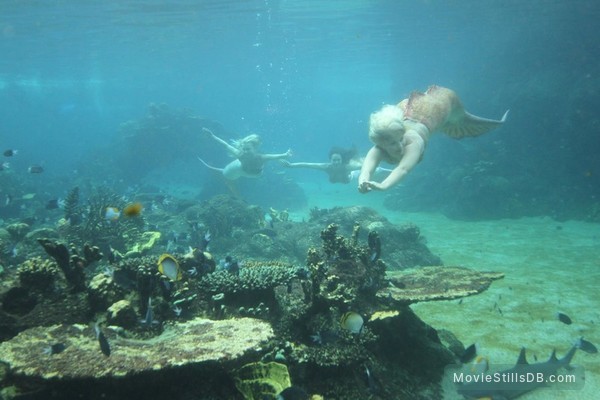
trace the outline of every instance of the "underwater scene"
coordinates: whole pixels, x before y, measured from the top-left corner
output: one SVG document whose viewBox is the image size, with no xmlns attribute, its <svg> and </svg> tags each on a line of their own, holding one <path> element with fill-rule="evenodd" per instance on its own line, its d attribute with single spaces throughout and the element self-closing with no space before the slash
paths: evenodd
<svg viewBox="0 0 600 400">
<path fill-rule="evenodd" d="M 600 3 L 594 0 L 326 0 L 88 0 L 1 0 L 0 9 L 0 399 L 324 400 L 597 399 L 600 391 L 600 294 L 600 48 L 597 25 Z"/>
</svg>

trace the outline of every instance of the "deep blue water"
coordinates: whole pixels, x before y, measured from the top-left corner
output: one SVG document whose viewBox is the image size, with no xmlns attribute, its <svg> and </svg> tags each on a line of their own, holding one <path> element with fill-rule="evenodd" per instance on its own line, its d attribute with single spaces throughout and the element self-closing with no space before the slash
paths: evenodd
<svg viewBox="0 0 600 400">
<path fill-rule="evenodd" d="M 600 15 L 600 5 L 595 0 L 479 1 L 273 1 L 25 1 L 5 0 L 0 3 L 0 148 L 18 148 L 21 154 L 10 160 L 12 173 L 27 177 L 26 166 L 41 163 L 49 176 L 69 182 L 73 173 L 98 149 L 119 152 L 118 129 L 123 122 L 144 117 L 149 103 L 165 103 L 176 109 L 184 108 L 216 121 L 239 137 L 255 131 L 263 136 L 263 150 L 280 152 L 292 147 L 295 161 L 325 161 L 330 145 L 355 146 L 363 153 L 368 150 L 367 123 L 369 114 L 385 103 L 393 103 L 434 83 L 457 90 L 469 112 L 498 119 L 506 109 L 512 109 L 507 125 L 478 139 L 455 141 L 439 135 L 431 140 L 426 156 L 405 184 L 416 193 L 428 193 L 432 209 L 445 201 L 435 192 L 440 178 L 459 166 L 469 168 L 481 161 L 492 171 L 481 179 L 502 178 L 508 187 L 494 197 L 514 195 L 537 201 L 556 189 L 578 207 L 592 207 L 599 193 L 600 122 L 596 113 L 600 105 L 599 44 L 596 25 Z M 208 174 L 194 158 L 183 154 L 177 166 L 193 185 L 198 178 Z M 443 195 L 455 196 L 456 185 L 448 177 Z M 224 164 L 229 161 L 225 153 L 210 155 L 212 161 Z M 304 171 L 308 179 L 327 179 L 311 171 Z M 402 198 L 415 208 L 409 192 Z M 561 199 L 547 196 L 547 204 Z M 90 176 L 101 183 L 105 176 Z M 472 174 L 462 172 L 461 182 Z"/>
</svg>

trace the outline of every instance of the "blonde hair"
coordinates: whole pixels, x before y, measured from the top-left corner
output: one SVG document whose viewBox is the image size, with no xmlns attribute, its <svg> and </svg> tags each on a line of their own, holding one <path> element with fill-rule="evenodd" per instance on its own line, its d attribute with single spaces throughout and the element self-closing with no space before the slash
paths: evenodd
<svg viewBox="0 0 600 400">
<path fill-rule="evenodd" d="M 399 138 L 404 134 L 405 130 L 404 123 L 403 124 L 404 115 L 403 111 L 397 106 L 393 105 L 384 105 L 381 109 L 371 114 L 370 118 L 369 135 L 370 140 L 375 141 L 378 139 L 385 137 L 390 137 Z"/>
<path fill-rule="evenodd" d="M 251 134 L 241 139 L 233 140 L 232 144 L 236 149 L 237 154 L 234 156 L 240 156 L 240 155 L 252 152 L 256 152 L 261 143 L 259 135 L 255 134 Z"/>
</svg>

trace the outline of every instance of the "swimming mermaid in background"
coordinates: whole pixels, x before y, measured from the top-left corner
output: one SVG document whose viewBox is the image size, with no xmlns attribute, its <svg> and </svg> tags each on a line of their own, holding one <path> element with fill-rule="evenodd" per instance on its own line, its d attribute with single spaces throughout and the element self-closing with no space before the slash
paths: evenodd
<svg viewBox="0 0 600 400">
<path fill-rule="evenodd" d="M 441 131 L 454 138 L 475 137 L 487 132 L 505 123 L 508 110 L 499 121 L 475 116 L 465 111 L 456 93 L 449 89 L 433 85 L 429 87 L 425 93 L 413 92 L 408 99 L 404 99 L 397 105 L 386 105 L 370 116 L 369 138 L 375 144 L 369 151 L 364 159 L 358 181 L 358 189 L 362 194 L 374 190 L 386 190 L 400 182 L 412 168 L 418 164 L 423 156 L 427 142 L 432 133 Z M 381 182 L 372 181 L 373 174 L 382 160 L 396 165 L 390 174 Z"/>
<path fill-rule="evenodd" d="M 292 168 L 305 168 L 319 170 L 324 172 L 328 175 L 330 183 L 342 183 L 347 184 L 353 179 L 357 178 L 362 165 L 362 161 L 359 157 L 355 148 L 347 149 L 339 147 L 332 147 L 329 152 L 329 162 L 325 163 L 317 163 L 301 162 L 291 163 L 285 159 L 280 162 L 285 166 Z M 383 171 L 386 169 L 380 168 L 376 168 Z"/>
<path fill-rule="evenodd" d="M 238 140 L 234 140 L 231 145 L 217 136 L 209 129 L 203 127 L 203 131 L 210 135 L 216 141 L 226 147 L 230 154 L 237 159 L 228 164 L 223 168 L 212 167 L 199 157 L 198 158 L 205 166 L 213 170 L 221 172 L 226 179 L 231 180 L 235 180 L 241 177 L 245 177 L 256 178 L 261 176 L 264 168 L 264 165 L 267 161 L 284 159 L 292 156 L 292 152 L 289 148 L 287 152 L 279 154 L 263 154 L 258 151 L 261 143 L 259 135 L 253 134 Z"/>
</svg>

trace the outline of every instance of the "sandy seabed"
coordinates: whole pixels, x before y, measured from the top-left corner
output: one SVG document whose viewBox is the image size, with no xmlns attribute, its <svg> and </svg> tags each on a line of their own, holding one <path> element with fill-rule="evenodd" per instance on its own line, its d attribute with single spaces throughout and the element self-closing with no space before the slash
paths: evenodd
<svg viewBox="0 0 600 400">
<path fill-rule="evenodd" d="M 580 336 L 600 347 L 600 310 L 600 224 L 573 221 L 559 222 L 547 217 L 477 221 L 451 220 L 440 214 L 391 211 L 382 206 L 384 193 L 358 194 L 354 185 L 304 184 L 303 188 L 309 197 L 307 209 L 292 214 L 292 218 L 306 218 L 311 207 L 326 208 L 355 205 L 373 207 L 395 224 L 414 223 L 419 227 L 431 251 L 442 258 L 446 266 L 460 265 L 478 270 L 500 271 L 505 273 L 505 279 L 494 282 L 486 292 L 462 300 L 442 301 L 416 304 L 411 307 L 423 320 L 435 328 L 451 330 L 465 345 L 476 343 L 480 355 L 488 357 L 490 364 L 515 364 L 521 347 L 526 347 L 529 363 L 546 361 L 555 348 L 560 359 Z M 588 354 L 578 350 L 572 363 L 584 367 L 585 382 L 579 390 L 558 390 L 554 387 L 542 388 L 524 395 L 519 399 L 598 399 L 600 391 L 600 354 Z M 559 311 L 571 316 L 573 323 L 567 326 L 557 320 L 556 315 Z M 448 379 L 445 399 L 463 398 L 455 393 L 452 383 Z"/>
</svg>

